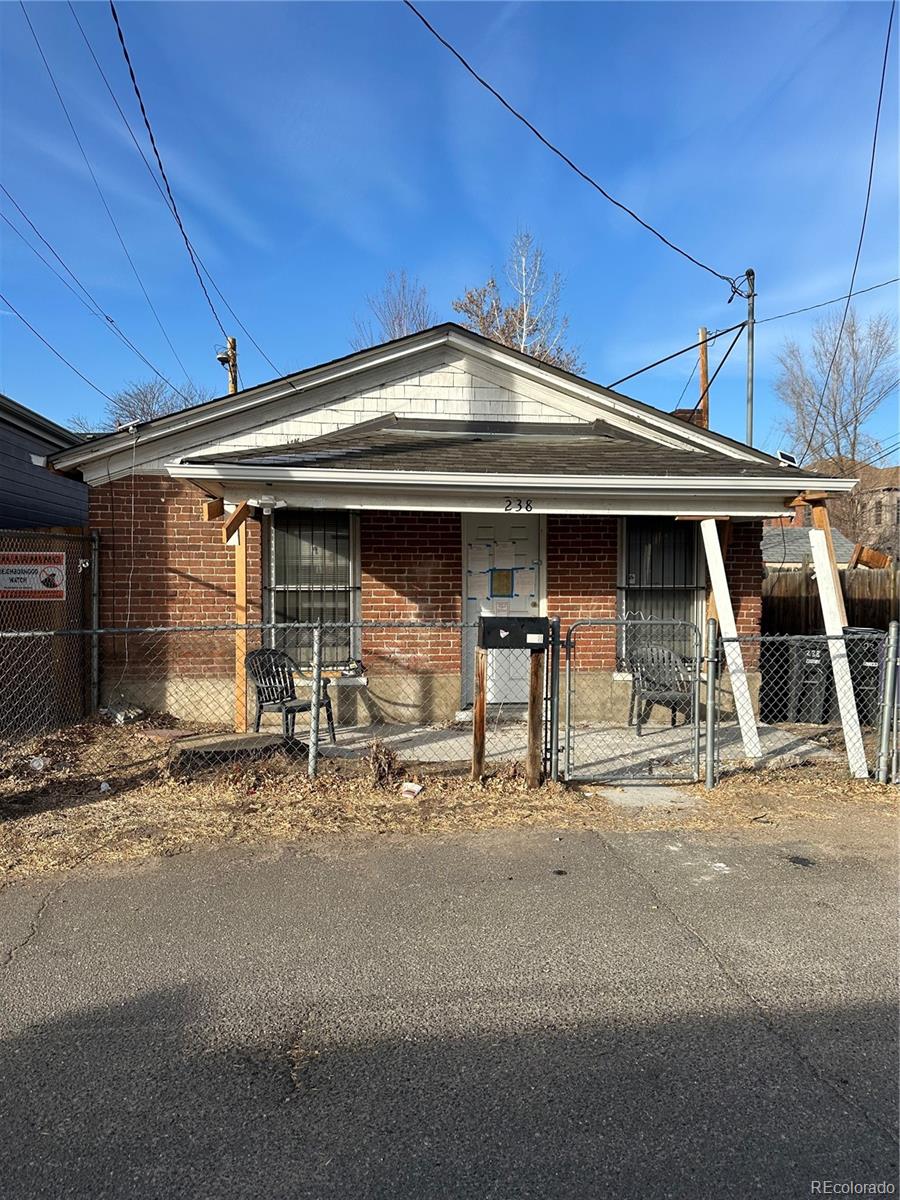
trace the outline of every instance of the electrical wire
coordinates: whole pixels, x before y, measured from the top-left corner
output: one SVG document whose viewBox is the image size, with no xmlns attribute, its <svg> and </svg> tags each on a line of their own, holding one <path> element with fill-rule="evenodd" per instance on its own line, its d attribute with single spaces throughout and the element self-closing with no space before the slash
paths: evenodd
<svg viewBox="0 0 900 1200">
<path fill-rule="evenodd" d="M 134 132 L 130 123 L 117 97 L 70 0 L 68 6 L 91 57 L 128 133 L 165 205 L 177 223 L 177 218 L 169 199 L 160 183 L 154 170 Z M 239 328 L 276 375 L 280 376 L 284 374 L 283 370 L 276 365 L 262 348 L 238 316 L 216 282 L 197 249 L 188 237 L 189 248 L 213 289 Z"/>
<path fill-rule="evenodd" d="M 649 364 L 630 374 L 620 378 L 606 386 L 611 389 L 641 374 L 699 347 L 704 344 L 703 339 L 668 355 Z M 745 321 L 729 327 L 710 333 L 704 341 L 711 342 L 724 335 L 744 327 Z"/>
<path fill-rule="evenodd" d="M 149 295 L 110 208 L 73 121 L 34 27 L 29 17 L 23 0 L 19 0 L 19 4 L 51 83 L 86 166 L 122 249 L 147 303 L 172 353 L 185 376 L 189 380 L 190 376 L 175 348 Z"/>
<path fill-rule="evenodd" d="M 4 294 L 0 291 L 0 300 L 48 349 L 87 384 L 107 400 L 112 401 L 112 397 L 85 375 L 67 359 L 41 334 L 28 321 L 13 305 Z"/>
<path fill-rule="evenodd" d="M 228 336 L 203 280 L 192 246 L 186 232 L 173 195 L 144 102 L 127 47 L 114 0 L 109 0 L 109 5 L 125 60 L 144 123 L 171 206 L 172 213 L 176 220 L 187 250 L 196 276 L 210 310 L 223 337 Z"/>
<path fill-rule="evenodd" d="M 741 280 L 720 272 L 692 255 L 672 241 L 625 204 L 615 198 L 601 186 L 599 182 L 577 165 L 569 156 L 553 143 L 526 117 L 514 107 L 492 84 L 488 82 L 446 38 L 442 36 L 410 0 L 402 0 L 405 5 L 444 48 L 450 52 L 470 75 L 498 101 L 507 111 L 527 128 L 542 144 L 560 159 L 585 182 L 601 194 L 606 200 L 625 213 L 668 247 L 698 267 L 729 285 L 732 299 L 737 295 L 744 295 L 740 290 Z"/>
<path fill-rule="evenodd" d="M 708 381 L 706 386 L 686 419 L 690 422 L 708 394 L 712 385 L 738 341 L 746 325 L 746 321 L 738 327 L 735 336 L 725 352 L 714 372 Z"/>
<path fill-rule="evenodd" d="M 856 290 L 830 300 L 820 302 L 773 316 L 755 319 L 756 325 L 783 319 L 837 303 L 900 282 L 900 275 L 868 287 Z"/>
<path fill-rule="evenodd" d="M 886 34 L 870 155 L 864 208 L 850 282 L 840 325 L 807 442 L 801 457 L 801 463 L 808 453 L 814 440 L 815 434 L 838 353 L 848 314 L 865 235 L 872 191 L 879 129 L 896 1 L 892 0 Z"/>
<path fill-rule="evenodd" d="M 68 267 L 65 268 L 87 297 L 82 296 L 43 254 L 35 247 L 6 215 L 0 211 L 0 217 L 24 243 L 72 293 L 79 302 L 96 318 L 102 321 L 107 328 L 141 359 L 148 368 L 177 395 L 188 404 L 192 403 L 190 398 L 182 392 L 157 368 L 123 332 L 112 317 L 102 309 L 92 295 Z M 38 234 L 42 241 L 52 250 L 51 246 L 42 235 Z M 37 232 L 36 228 L 29 219 L 28 224 Z M 3 186 L 3 191 L 8 195 L 7 189 Z M 57 259 L 62 262 L 60 256 L 56 255 Z M 22 211 L 16 203 L 17 210 Z"/>
<path fill-rule="evenodd" d="M 675 410 L 677 411 L 694 377 L 698 368 L 699 360 L 699 356 L 698 359 L 694 361 L 691 372 L 675 405 Z"/>
</svg>

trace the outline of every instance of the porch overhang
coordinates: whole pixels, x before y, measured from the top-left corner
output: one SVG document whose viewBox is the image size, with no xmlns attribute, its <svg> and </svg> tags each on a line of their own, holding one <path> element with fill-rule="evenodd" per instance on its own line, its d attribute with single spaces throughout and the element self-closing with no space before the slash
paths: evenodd
<svg viewBox="0 0 900 1200">
<path fill-rule="evenodd" d="M 667 515 L 745 518 L 782 517 L 789 502 L 797 496 L 797 479 L 777 475 L 744 477 L 709 475 L 696 477 L 487 474 L 480 472 L 390 471 L 304 467 L 251 466 L 247 464 L 173 462 L 166 465 L 171 478 L 186 480 L 231 504 L 246 500 L 258 508 L 281 506 L 336 509 L 483 512 L 526 511 L 540 514 L 607 515 Z M 832 493 L 851 491 L 853 480 L 816 478 L 816 486 Z"/>
</svg>

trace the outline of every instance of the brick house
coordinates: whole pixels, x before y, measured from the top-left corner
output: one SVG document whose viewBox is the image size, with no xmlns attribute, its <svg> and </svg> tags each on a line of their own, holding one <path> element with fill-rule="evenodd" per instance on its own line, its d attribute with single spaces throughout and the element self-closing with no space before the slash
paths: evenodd
<svg viewBox="0 0 900 1200">
<path fill-rule="evenodd" d="M 428 683 L 428 719 L 443 718 L 471 702 L 470 631 L 457 629 L 361 630 L 353 622 L 432 621 L 475 623 L 480 613 L 560 616 L 562 623 L 631 613 L 703 622 L 708 583 L 697 518 L 729 519 L 725 563 L 739 632 L 758 631 L 762 572 L 761 527 L 806 485 L 846 490 L 847 480 L 824 480 L 706 429 L 482 338 L 454 324 L 446 324 L 104 436 L 54 457 L 57 470 L 79 472 L 90 489 L 90 523 L 101 535 L 101 622 L 105 627 L 220 624 L 236 620 L 235 548 L 223 543 L 221 521 L 204 519 L 218 508 L 249 513 L 237 536 L 246 562 L 246 615 L 249 622 L 327 622 L 327 666 L 363 663 L 369 682 L 381 678 L 381 703 L 390 708 L 392 674 L 411 670 Z M 234 688 L 235 658 L 203 651 L 200 638 L 171 668 L 224 688 Z M 614 630 L 602 629 L 584 646 L 597 672 L 615 680 L 623 668 Z M 497 700 L 514 700 L 521 680 L 496 681 Z M 309 653 L 305 632 L 287 647 L 299 658 Z M 133 657 L 129 669 L 137 682 L 141 667 Z"/>
</svg>

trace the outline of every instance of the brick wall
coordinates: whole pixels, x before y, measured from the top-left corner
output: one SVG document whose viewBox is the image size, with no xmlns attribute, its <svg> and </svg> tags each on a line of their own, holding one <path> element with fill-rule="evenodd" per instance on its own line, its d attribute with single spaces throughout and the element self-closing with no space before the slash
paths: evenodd
<svg viewBox="0 0 900 1200">
<path fill-rule="evenodd" d="M 361 616 L 364 621 L 436 621 L 457 622 L 462 619 L 462 543 L 460 514 L 367 511 L 360 514 Z M 367 669 L 381 670 L 396 669 L 443 672 L 459 671 L 461 647 L 458 631 L 432 629 L 428 630 L 372 630 L 365 633 L 362 652 Z"/>
<path fill-rule="evenodd" d="M 547 519 L 547 613 L 561 618 L 561 635 L 563 640 L 572 621 L 585 618 L 616 619 L 618 523 L 615 517 L 549 515 Z M 616 657 L 616 634 L 614 629 L 582 629 L 577 636 L 578 664 L 580 668 L 614 669 Z"/>
<path fill-rule="evenodd" d="M 221 521 L 204 522 L 201 507 L 205 495 L 191 484 L 161 476 L 141 475 L 101 485 L 90 490 L 90 525 L 100 531 L 100 622 L 103 627 L 218 624 L 234 622 L 234 550 L 221 542 Z M 190 634 L 142 635 L 129 638 L 129 675 L 163 670 L 175 664 L 233 672 L 234 639 L 232 634 Z M 261 620 L 261 541 L 258 521 L 248 519 L 248 622 Z M 107 661 L 124 656 L 123 638 L 117 638 L 114 645 L 103 645 Z"/>
<path fill-rule="evenodd" d="M 760 634 L 764 569 L 761 549 L 762 521 L 733 522 L 731 540 L 725 555 L 725 566 L 731 594 L 738 636 L 755 636 Z M 758 645 L 745 644 L 743 650 L 745 665 L 754 669 L 758 660 Z"/>
</svg>

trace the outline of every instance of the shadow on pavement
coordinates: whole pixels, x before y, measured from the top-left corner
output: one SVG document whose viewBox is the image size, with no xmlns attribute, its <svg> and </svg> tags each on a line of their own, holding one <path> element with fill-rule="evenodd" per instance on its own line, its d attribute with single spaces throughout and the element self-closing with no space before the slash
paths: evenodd
<svg viewBox="0 0 900 1200">
<path fill-rule="evenodd" d="M 828 1062 L 829 1047 L 844 1048 L 835 1092 L 755 1017 L 668 1022 L 643 1026 L 602 1024 L 445 1038 L 391 1038 L 346 1046 L 311 1020 L 294 1045 L 272 1034 L 272 1044 L 216 1045 L 194 1030 L 203 1003 L 191 990 L 178 988 L 38 1025 L 0 1046 L 0 1107 L 5 1108 L 0 1165 L 5 1200 L 33 1197 L 389 1197 L 393 1200 L 436 1197 L 763 1196 L 809 1195 L 811 1179 L 895 1180 L 897 1148 L 893 1145 L 896 1014 L 889 1005 L 779 1017 L 779 1025 L 813 1062 Z M 849 1072 L 846 1047 L 869 1047 Z"/>
</svg>

